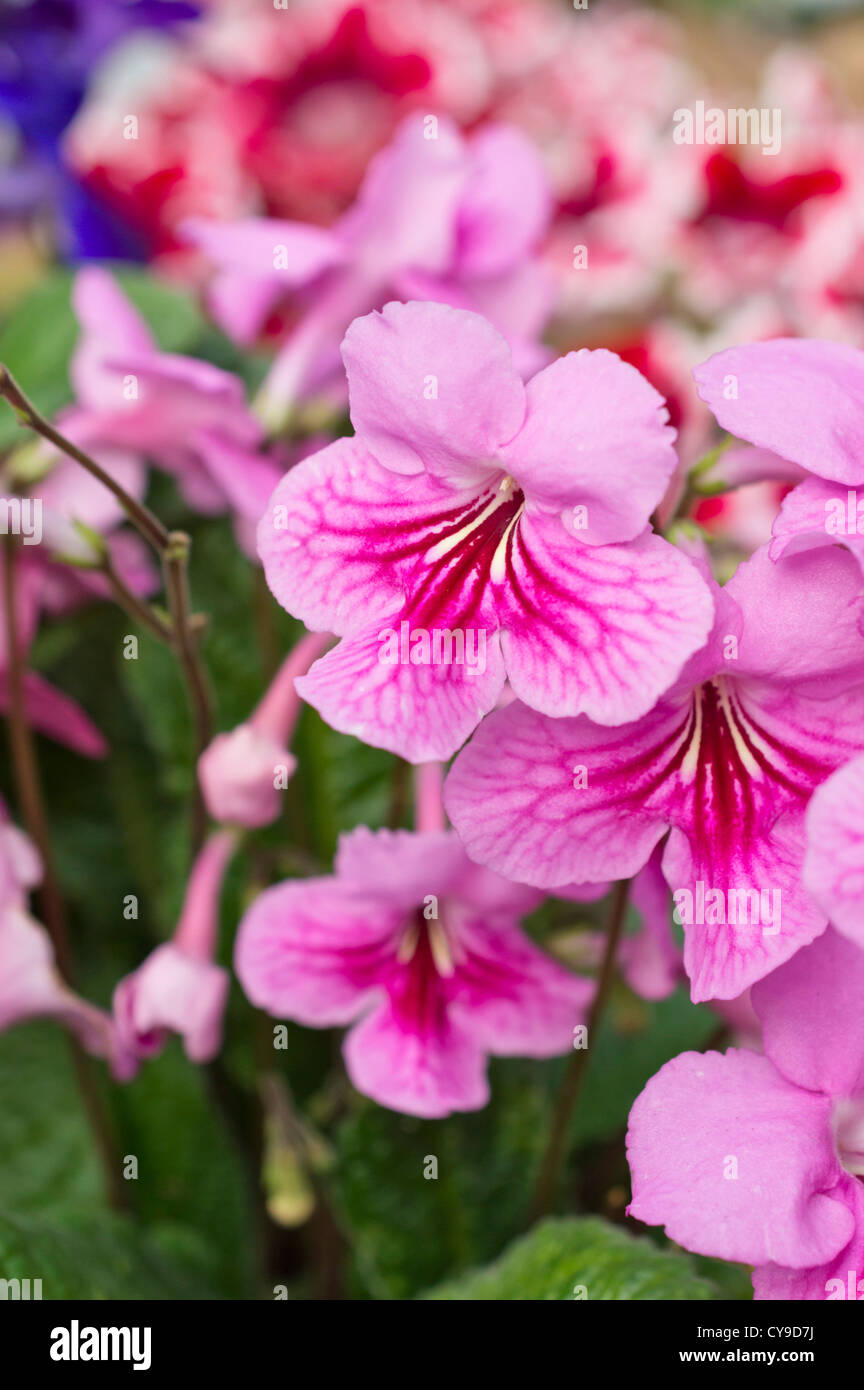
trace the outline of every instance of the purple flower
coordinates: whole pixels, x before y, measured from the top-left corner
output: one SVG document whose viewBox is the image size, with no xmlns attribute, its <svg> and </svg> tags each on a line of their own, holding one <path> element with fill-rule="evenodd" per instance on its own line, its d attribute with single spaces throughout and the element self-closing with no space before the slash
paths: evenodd
<svg viewBox="0 0 864 1390">
<path fill-rule="evenodd" d="M 334 877 L 282 883 L 265 891 L 246 913 L 238 934 L 235 961 L 238 976 L 252 1002 L 274 1015 L 318 1027 L 351 1026 L 344 1047 L 347 1070 L 356 1088 L 389 1108 L 430 1118 L 487 1104 L 486 1055 L 548 1056 L 567 1051 L 594 986 L 564 970 L 531 943 L 518 927 L 518 918 L 539 903 L 541 895 L 509 883 L 470 863 L 452 832 L 371 831 L 361 827 L 341 840 Z"/>
<path fill-rule="evenodd" d="M 717 617 L 712 637 L 650 713 L 620 728 L 610 730 L 586 719 L 550 719 L 518 703 L 491 715 L 453 765 L 445 799 L 450 816 L 471 856 L 510 877 L 549 888 L 571 881 L 629 877 L 641 867 L 669 830 L 661 864 L 685 929 L 685 962 L 694 1000 L 736 997 L 824 930 L 827 918 L 801 884 L 807 802 L 815 787 L 864 746 L 864 648 L 860 626 L 864 609 L 860 572 L 851 557 L 834 546 L 773 564 L 763 547 L 716 593 Z"/>
<path fill-rule="evenodd" d="M 355 434 L 304 460 L 281 480 L 258 527 L 259 549 L 269 586 L 282 604 L 314 630 L 330 630 L 344 638 L 296 686 L 333 726 L 417 762 L 449 757 L 498 700 L 506 679 L 525 702 L 556 717 L 585 711 L 609 725 L 645 714 L 707 635 L 711 619 L 710 594 L 690 560 L 646 527 L 677 462 L 662 400 L 637 371 L 606 350 L 573 352 L 544 369 L 526 386 L 514 370 L 506 341 L 484 318 L 435 303 L 392 304 L 353 323 L 343 344 Z"/>
<path fill-rule="evenodd" d="M 864 1010 L 864 951 L 831 929 L 753 988 L 753 1003 L 762 1023 L 765 1056 L 745 1050 L 684 1054 L 667 1063 L 650 1081 L 632 1108 L 627 1138 L 634 1193 L 628 1213 L 650 1225 L 663 1224 L 671 1239 L 696 1252 L 755 1266 L 753 1281 L 756 1300 L 860 1299 L 864 1293 Z"/>
</svg>

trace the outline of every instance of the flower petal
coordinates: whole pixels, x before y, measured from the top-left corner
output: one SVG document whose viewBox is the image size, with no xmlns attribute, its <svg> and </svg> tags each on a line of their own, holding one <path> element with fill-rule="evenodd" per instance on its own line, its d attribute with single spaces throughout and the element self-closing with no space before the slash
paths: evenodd
<svg viewBox="0 0 864 1390">
<path fill-rule="evenodd" d="M 780 1075 L 766 1057 L 733 1049 L 725 1054 L 688 1052 L 668 1062 L 651 1080 L 632 1107 L 628 1133 L 628 1155 L 633 1181 L 633 1199 L 627 1211 L 650 1226 L 663 1224 L 670 1238 L 696 1253 L 753 1264 L 775 1262 L 801 1269 L 831 1259 L 849 1241 L 854 1223 L 846 1204 L 830 1194 L 840 1172 L 832 1141 L 829 1099 L 794 1087 Z"/>
<path fill-rule="evenodd" d="M 664 784 L 664 774 L 679 748 L 686 719 L 686 702 L 659 705 L 642 720 L 612 731 L 580 719 L 549 719 L 517 701 L 489 716 L 456 760 L 445 785 L 445 807 L 470 856 L 507 877 L 547 888 L 631 876 L 645 864 L 668 823 L 675 791 Z"/>
<path fill-rule="evenodd" d="M 806 819 L 808 843 L 804 867 L 804 884 L 836 927 L 860 947 L 864 947 L 864 757 L 859 756 L 835 772 L 815 792 L 808 806 Z"/>
<path fill-rule="evenodd" d="M 530 500 L 557 510 L 585 507 L 577 535 L 588 546 L 632 539 L 644 531 L 653 508 L 659 503 L 678 462 L 674 446 L 675 432 L 666 422 L 669 416 L 661 396 L 635 369 L 609 350 L 581 350 L 567 354 L 539 372 L 527 386 L 527 413 L 521 430 L 501 452 L 502 459 Z M 572 528 L 572 512 L 563 519 Z"/>
<path fill-rule="evenodd" d="M 525 414 L 525 389 L 512 364 L 510 349 L 502 335 L 478 314 L 440 304 L 392 302 L 379 311 L 354 320 L 341 346 L 349 383 L 351 419 L 357 433 L 382 465 L 401 474 L 425 471 L 459 486 L 480 486 L 501 469 L 496 457 L 502 445 L 516 434 Z"/>
<path fill-rule="evenodd" d="M 428 1118 L 443 1117 L 455 1111 L 468 1111 L 483 1108 L 489 1098 L 485 1056 L 474 1040 L 445 1014 L 434 1031 L 418 1033 L 407 1025 L 389 999 L 349 1031 L 343 1048 L 347 1070 L 354 1087 L 380 1104 L 396 1111 Z"/>
<path fill-rule="evenodd" d="M 620 725 L 646 713 L 677 677 L 688 657 L 703 644 L 711 628 L 713 609 L 710 592 L 689 560 L 662 538 L 647 533 L 628 545 L 587 547 L 567 533 L 557 516 L 526 510 L 514 528 L 506 551 L 498 603 L 502 648 L 511 684 L 518 698 L 552 717 L 585 713 L 603 725 Z"/>
<path fill-rule="evenodd" d="M 834 1200 L 845 1203 L 854 1221 L 854 1229 L 850 1240 L 839 1253 L 824 1264 L 807 1269 L 792 1269 L 775 1264 L 767 1264 L 754 1270 L 752 1277 L 755 1301 L 828 1301 L 852 1299 L 860 1302 L 864 1297 L 864 1184 L 845 1173 L 831 1194 Z"/>
<path fill-rule="evenodd" d="M 806 1089 L 837 1097 L 864 1095 L 864 1010 L 860 1007 L 864 992 L 864 950 L 829 927 L 824 934 L 756 985 L 752 992 L 753 1005 L 762 1023 L 765 1052 L 781 1073 L 790 1081 Z"/>
<path fill-rule="evenodd" d="M 434 480 L 424 476 L 405 479 L 380 466 L 361 440 L 342 439 L 297 464 L 280 482 L 258 527 L 258 546 L 268 583 L 279 602 L 313 630 L 346 634 L 366 626 L 377 615 L 385 619 L 400 606 L 422 553 L 435 543 L 437 529 L 459 512 L 460 500 Z M 463 495 L 466 503 L 474 493 Z"/>
<path fill-rule="evenodd" d="M 738 438 L 774 452 L 824 478 L 852 484 L 864 481 L 864 353 L 848 345 L 826 341 L 781 338 L 728 349 L 716 354 L 693 372 L 700 397 L 709 405 L 720 425 Z"/>
<path fill-rule="evenodd" d="M 259 895 L 242 918 L 235 947 L 235 970 L 250 1000 L 276 1017 L 290 1018 L 309 1026 L 328 1027 L 349 1023 L 376 1000 L 382 976 L 396 953 L 396 934 L 402 915 L 379 895 L 375 896 L 332 877 L 280 883 Z"/>
<path fill-rule="evenodd" d="M 572 1048 L 575 1025 L 583 1023 L 594 991 L 593 982 L 570 973 L 538 949 L 513 923 L 474 919 L 470 915 L 459 921 L 458 936 L 460 957 L 451 989 L 449 1012 L 486 1052 L 504 1056 L 546 1057 L 560 1054 Z"/>
<path fill-rule="evenodd" d="M 312 666 L 307 674 L 296 681 L 296 691 L 336 729 L 416 763 L 448 759 L 456 751 L 496 703 L 505 683 L 504 665 L 497 634 L 487 635 L 474 635 L 476 662 L 461 664 L 431 660 L 414 664 L 407 641 L 401 641 L 401 630 L 410 628 L 401 612 L 346 638 Z M 398 657 L 390 663 L 390 648 L 398 648 Z"/>
</svg>

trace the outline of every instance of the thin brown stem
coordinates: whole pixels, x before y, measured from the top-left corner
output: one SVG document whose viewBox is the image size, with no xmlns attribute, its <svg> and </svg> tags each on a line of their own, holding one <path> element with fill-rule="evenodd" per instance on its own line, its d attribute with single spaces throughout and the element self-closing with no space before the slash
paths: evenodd
<svg viewBox="0 0 864 1390">
<path fill-rule="evenodd" d="M 166 594 L 173 625 L 173 643 L 187 690 L 195 729 L 196 760 L 208 745 L 212 735 L 212 718 L 208 685 L 200 655 L 198 642 L 192 628 L 189 606 L 188 579 L 187 571 L 190 540 L 184 532 L 171 532 L 163 558 L 163 568 Z M 200 848 L 206 831 L 207 815 L 197 777 L 193 797 L 192 853 Z"/>
<path fill-rule="evenodd" d="M 11 755 L 21 816 L 41 858 L 43 877 L 38 894 L 42 919 L 51 939 L 58 969 L 67 983 L 71 983 L 71 957 L 65 911 L 49 833 L 34 741 L 27 718 L 24 688 L 24 658 L 19 638 L 15 600 L 16 542 L 7 535 L 3 549 L 4 611 L 8 645 L 9 713 L 8 721 Z M 116 1211 L 128 1210 L 127 1196 L 122 1180 L 119 1154 L 89 1058 L 75 1037 L 69 1033 L 68 1042 L 82 1102 L 102 1163 L 108 1199 Z"/>
<path fill-rule="evenodd" d="M 22 425 L 35 431 L 61 451 L 75 460 L 102 483 L 118 500 L 132 523 L 140 533 L 161 554 L 169 545 L 170 533 L 160 520 L 142 503 L 133 497 L 89 455 L 52 426 L 39 412 L 22 390 L 6 366 L 0 363 L 0 395 L 8 401 Z"/>
<path fill-rule="evenodd" d="M 100 567 L 118 604 L 138 623 L 159 640 L 169 645 L 173 643 L 173 628 L 157 610 L 143 600 L 128 587 L 114 566 L 110 556 L 107 551 Z"/>
<path fill-rule="evenodd" d="M 541 1165 L 532 1203 L 531 1216 L 533 1221 L 549 1212 L 553 1204 L 560 1171 L 565 1155 L 567 1138 L 574 1109 L 578 1099 L 586 1070 L 589 1051 L 594 1042 L 605 1007 L 614 975 L 616 954 L 626 915 L 630 884 L 628 880 L 616 883 L 611 902 L 603 955 L 587 1024 L 587 1047 L 574 1051 L 569 1061 L 556 1103 L 546 1149 Z"/>
</svg>

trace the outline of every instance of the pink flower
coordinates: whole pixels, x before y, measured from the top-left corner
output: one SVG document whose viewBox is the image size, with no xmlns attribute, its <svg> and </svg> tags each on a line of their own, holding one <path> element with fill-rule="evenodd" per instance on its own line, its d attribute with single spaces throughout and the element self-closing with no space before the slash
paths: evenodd
<svg viewBox="0 0 864 1390">
<path fill-rule="evenodd" d="M 235 847 L 235 832 L 221 831 L 211 835 L 198 856 L 190 876 L 181 917 L 172 940 L 156 948 L 137 970 L 120 981 L 114 992 L 113 1009 L 120 1059 L 117 1069 L 119 1080 L 133 1077 L 141 1060 L 156 1055 L 162 1048 L 170 1031 L 182 1036 L 187 1056 L 194 1062 L 207 1062 L 217 1053 L 221 1044 L 223 1016 L 229 988 L 228 973 L 213 962 L 218 933 L 219 898 L 224 874 Z"/>
<path fill-rule="evenodd" d="M 54 952 L 47 931 L 20 906 L 7 907 L 0 917 L 0 1030 L 39 1017 L 54 1018 L 76 1035 L 84 1048 L 95 1055 L 116 1058 L 116 1046 L 111 1017 L 76 994 L 65 984 L 56 967 Z"/>
<path fill-rule="evenodd" d="M 449 757 L 498 699 L 507 676 L 518 697 L 556 717 L 585 710 L 604 723 L 616 724 L 646 712 L 708 634 L 711 604 L 705 585 L 684 555 L 645 528 L 677 462 L 661 399 L 634 370 L 606 351 L 570 353 L 524 384 L 513 369 L 507 343 L 481 316 L 438 304 L 393 304 L 352 324 L 343 344 L 355 434 L 304 460 L 281 481 L 259 526 L 259 548 L 268 583 L 278 600 L 312 629 L 333 631 L 344 639 L 297 683 L 297 690 L 334 726 L 418 762 Z"/>
<path fill-rule="evenodd" d="M 845 545 L 864 569 L 864 352 L 847 344 L 786 338 L 729 349 L 712 357 L 694 372 L 699 392 L 723 427 L 756 447 L 752 452 L 769 460 L 773 457 L 789 479 L 804 478 L 785 498 L 774 521 L 771 559 L 821 546 Z M 861 491 L 861 522 L 859 530 L 858 487 Z"/>
<path fill-rule="evenodd" d="M 716 586 L 717 617 L 712 638 L 648 715 L 613 731 L 582 719 L 550 719 L 517 703 L 490 716 L 454 764 L 445 798 L 449 815 L 472 857 L 513 878 L 554 889 L 560 883 L 633 875 L 670 829 L 661 862 L 685 931 L 685 965 L 695 1001 L 735 997 L 823 931 L 827 919 L 799 883 L 805 847 L 804 813 L 811 793 L 832 771 L 864 747 L 864 647 L 861 637 L 864 597 L 857 567 L 845 552 L 831 547 L 772 564 L 764 548 L 739 568 L 724 590 Z"/>
<path fill-rule="evenodd" d="M 43 867 L 32 840 L 11 822 L 5 807 L 0 801 L 0 1031 L 37 1017 L 51 1017 L 71 1030 L 87 1050 L 100 1056 L 116 1055 L 111 1017 L 73 992 L 64 982 L 56 967 L 54 951 L 48 933 L 27 911 L 28 894 L 41 880 Z"/>
<path fill-rule="evenodd" d="M 836 928 L 864 948 L 864 757 L 857 757 L 836 772 L 818 788 L 809 805 L 807 815 L 808 848 L 804 866 L 804 883 Z"/>
<path fill-rule="evenodd" d="M 864 988 L 864 951 L 830 929 L 753 989 L 753 1003 L 763 1025 L 765 1056 L 745 1050 L 684 1054 L 667 1063 L 650 1081 L 632 1108 L 627 1139 L 634 1194 L 628 1213 L 650 1225 L 663 1224 L 671 1239 L 698 1253 L 755 1266 L 753 1281 L 756 1300 L 861 1298 L 864 1292 L 864 1025 L 860 1002 Z"/>
<path fill-rule="evenodd" d="M 246 913 L 239 930 L 235 961 L 238 976 L 252 1002 L 273 1014 L 315 1027 L 351 1026 L 344 1047 L 347 1069 L 356 1088 L 389 1108 L 430 1118 L 483 1107 L 487 1101 L 486 1054 L 544 1057 L 566 1051 L 592 991 L 591 983 L 570 975 L 535 947 L 518 927 L 518 917 L 538 904 L 540 895 L 508 883 L 469 862 L 452 832 L 371 831 L 363 827 L 342 838 L 334 877 L 282 883 L 265 891 Z"/>
<path fill-rule="evenodd" d="M 101 448 L 131 454 L 139 469 L 145 457 L 176 477 L 187 502 L 203 514 L 217 514 L 231 509 L 240 524 L 258 519 L 282 470 L 260 451 L 263 441 L 262 429 L 247 408 L 243 384 L 233 375 L 197 359 L 159 351 L 149 330 L 106 271 L 90 266 L 76 276 L 72 301 L 83 329 L 69 371 L 81 405 L 72 417 L 73 436 L 91 448 L 99 461 Z"/>
<path fill-rule="evenodd" d="M 71 748 L 83 756 L 94 758 L 105 756 L 106 748 L 104 737 L 77 703 L 54 687 L 35 671 L 25 670 L 23 674 L 24 703 L 28 721 L 35 730 Z M 35 636 L 46 567 L 40 562 L 26 558 L 16 562 L 15 604 L 16 610 L 16 633 L 19 651 L 25 657 Z M 10 656 L 4 602 L 0 608 L 0 712 L 9 713 L 12 695 L 9 673 Z M 0 598 L 6 583 L 0 575 Z"/>
<path fill-rule="evenodd" d="M 305 388 L 320 387 L 338 373 L 338 344 L 352 320 L 394 298 L 432 300 L 481 311 L 513 340 L 518 363 L 531 373 L 548 358 L 535 342 L 551 307 L 553 283 L 534 255 L 551 211 L 550 189 L 538 156 L 527 137 L 509 126 L 487 126 L 466 141 L 447 118 L 413 116 L 403 123 L 391 143 L 374 158 L 354 205 L 329 231 L 299 223 L 251 219 L 237 223 L 191 222 L 187 233 L 221 269 L 211 288 L 211 305 L 222 326 L 242 343 L 254 340 L 271 310 L 289 289 L 307 288 L 309 306 L 282 348 L 255 405 L 269 427 L 278 429 Z"/>
<path fill-rule="evenodd" d="M 296 760 L 286 746 L 300 710 L 300 700 L 295 691 L 295 679 L 307 671 L 311 662 L 330 642 L 329 634 L 306 636 L 285 660 L 264 697 L 248 720 L 229 732 L 217 735 L 198 760 L 198 776 L 208 811 L 216 821 L 254 828 L 268 824 L 278 817 L 281 807 L 280 790 L 286 785 L 296 766 Z"/>
</svg>

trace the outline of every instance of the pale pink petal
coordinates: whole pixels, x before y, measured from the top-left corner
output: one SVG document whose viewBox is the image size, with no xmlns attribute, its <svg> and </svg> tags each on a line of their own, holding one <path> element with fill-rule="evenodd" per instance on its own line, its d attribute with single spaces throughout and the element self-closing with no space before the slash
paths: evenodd
<svg viewBox="0 0 864 1390">
<path fill-rule="evenodd" d="M 341 347 L 348 376 L 351 417 L 356 432 L 382 465 L 400 473 L 426 472 L 449 480 L 456 487 L 488 483 L 501 468 L 496 457 L 502 445 L 517 433 L 525 415 L 525 389 L 512 364 L 510 349 L 502 335 L 479 315 L 440 304 L 392 302 L 381 311 L 353 320 Z"/>
<path fill-rule="evenodd" d="M 864 1183 L 844 1173 L 830 1195 L 837 1202 L 845 1202 L 855 1224 L 851 1239 L 838 1254 L 825 1263 L 809 1269 L 791 1269 L 773 1263 L 761 1266 L 753 1271 L 754 1300 L 759 1301 L 864 1301 Z"/>
<path fill-rule="evenodd" d="M 552 209 L 551 187 L 536 145 L 516 128 L 504 125 L 485 125 L 470 141 L 471 177 L 459 204 L 455 273 L 461 276 L 494 277 L 516 265 L 529 254 L 544 232 Z"/>
<path fill-rule="evenodd" d="M 73 285 L 72 306 L 81 327 L 81 334 L 69 364 L 69 376 L 79 402 L 87 408 L 112 410 L 122 405 L 122 376 L 107 364 L 109 358 L 120 355 L 155 352 L 155 342 L 146 324 L 123 293 L 110 273 L 96 266 L 88 266 L 78 271 Z"/>
<path fill-rule="evenodd" d="M 338 222 L 333 230 L 343 243 L 352 247 L 358 271 L 372 284 L 385 285 L 405 265 L 440 273 L 448 267 L 454 255 L 458 204 L 472 172 L 469 151 L 455 124 L 446 117 L 434 117 L 434 128 L 422 114 L 405 118 L 390 143 L 373 158 L 353 206 Z"/>
<path fill-rule="evenodd" d="M 670 1061 L 651 1080 L 632 1107 L 628 1133 L 628 1153 L 634 1192 L 628 1213 L 649 1225 L 664 1225 L 670 1239 L 698 1253 L 751 1264 L 778 1263 L 800 1269 L 832 1259 L 850 1239 L 854 1224 L 847 1205 L 831 1193 L 840 1173 L 832 1142 L 829 1099 L 794 1087 L 781 1076 L 766 1057 L 732 1049 L 725 1054 L 688 1052 Z"/>
<path fill-rule="evenodd" d="M 725 589 L 747 615 L 736 657 L 728 663 L 728 670 L 794 684 L 819 699 L 834 695 L 843 686 L 864 681 L 864 592 L 859 565 L 846 550 L 835 545 L 785 557 L 781 563 L 772 563 L 765 545 L 739 567 Z"/>
<path fill-rule="evenodd" d="M 440 898 L 456 891 L 462 898 L 464 877 L 476 867 L 470 864 L 456 835 L 449 831 L 417 833 L 401 830 L 374 830 L 361 826 L 340 837 L 334 870 L 339 878 L 350 882 L 358 892 L 366 892 L 385 901 L 394 908 L 413 911 L 423 906 L 426 895 L 433 894 Z"/>
<path fill-rule="evenodd" d="M 203 1063 L 215 1056 L 221 1046 L 223 1019 L 230 983 L 227 972 L 210 961 L 189 955 L 171 942 L 158 946 L 137 970 L 119 982 L 112 1003 L 120 1050 L 147 1057 L 160 1049 L 166 1030 L 182 1036 L 186 1053 L 192 1062 Z"/>
<path fill-rule="evenodd" d="M 374 1002 L 395 957 L 403 912 L 387 903 L 382 891 L 374 895 L 340 879 L 324 878 L 278 884 L 256 898 L 242 920 L 235 945 L 235 970 L 250 1000 L 276 1017 L 291 1018 L 306 1025 L 326 1027 L 349 1023 Z"/>
<path fill-rule="evenodd" d="M 864 950 L 830 928 L 821 936 L 753 988 L 753 1003 L 762 1024 L 765 1052 L 782 1074 L 797 1085 L 837 1097 L 864 1095 L 864 1009 L 860 1006 L 864 993 Z"/>
<path fill-rule="evenodd" d="M 215 821 L 253 828 L 269 824 L 279 816 L 282 802 L 282 788 L 295 770 L 296 758 L 275 739 L 245 723 L 228 732 L 216 735 L 200 757 L 198 763 L 198 776 L 207 809 Z"/>
<path fill-rule="evenodd" d="M 836 927 L 860 947 L 864 947 L 864 757 L 859 756 L 838 770 L 815 791 L 807 810 L 807 849 L 804 867 L 804 884 Z"/>
<path fill-rule="evenodd" d="M 527 413 L 521 429 L 500 454 L 506 468 L 518 481 L 529 500 L 564 512 L 564 523 L 586 544 L 594 546 L 634 538 L 644 531 L 652 511 L 661 500 L 678 462 L 674 446 L 675 432 L 667 425 L 668 414 L 661 396 L 635 369 L 610 351 L 581 349 L 557 360 L 534 377 L 527 386 Z M 573 509 L 585 508 L 575 521 Z"/>
<path fill-rule="evenodd" d="M 328 268 L 344 260 L 347 253 L 343 241 L 326 229 L 298 222 L 264 218 L 242 218 L 227 222 L 204 218 L 191 218 L 180 224 L 179 233 L 196 246 L 219 268 L 244 273 L 251 278 L 274 278 L 286 287 L 295 288 L 306 283 Z"/>
<path fill-rule="evenodd" d="M 455 1111 L 468 1111 L 482 1108 L 489 1100 L 485 1055 L 476 1042 L 458 1025 L 445 1016 L 437 1020 L 435 1028 L 421 1034 L 406 1026 L 392 1002 L 388 1000 L 349 1031 L 343 1047 L 348 1075 L 357 1089 L 388 1108 L 425 1118 L 443 1117 Z"/>
<path fill-rule="evenodd" d="M 678 676 L 687 658 L 705 642 L 713 621 L 711 593 L 687 558 L 662 538 L 647 533 L 628 545 L 588 547 L 566 532 L 557 516 L 526 510 L 515 527 L 504 563 L 498 609 L 502 630 L 501 643 L 510 682 L 518 699 L 551 716 L 586 714 L 604 725 L 619 725 L 645 714 Z"/>
<path fill-rule="evenodd" d="M 693 371 L 700 397 L 709 405 L 721 426 L 737 437 L 767 449 L 823 477 L 846 483 L 864 482 L 864 353 L 848 345 L 829 341 L 783 338 L 731 348 L 717 354 Z"/>
<path fill-rule="evenodd" d="M 864 570 L 864 525 L 859 535 L 857 521 L 857 494 L 852 492 L 850 505 L 848 492 L 843 486 L 810 475 L 784 498 L 773 526 L 769 552 L 773 562 L 821 546 L 842 544 L 854 555 L 860 567 Z"/>
</svg>

